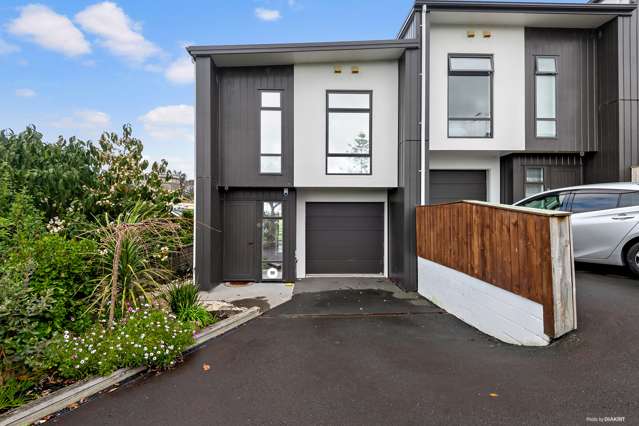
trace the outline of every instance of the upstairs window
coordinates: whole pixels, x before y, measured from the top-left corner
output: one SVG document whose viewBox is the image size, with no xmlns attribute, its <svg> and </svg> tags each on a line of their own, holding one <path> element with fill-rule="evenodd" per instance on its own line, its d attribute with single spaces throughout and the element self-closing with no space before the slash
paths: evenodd
<svg viewBox="0 0 639 426">
<path fill-rule="evenodd" d="M 493 59 L 491 55 L 479 55 L 475 56 L 463 55 L 450 55 L 448 59 L 448 138 L 491 138 L 493 133 L 492 99 Z"/>
<path fill-rule="evenodd" d="M 265 174 L 281 174 L 282 154 L 282 122 L 281 91 L 260 91 L 260 173 Z"/>
<path fill-rule="evenodd" d="M 536 138 L 555 138 L 557 135 L 556 97 L 556 87 L 557 69 L 555 57 L 541 56 L 535 57 L 535 100 Z"/>
<path fill-rule="evenodd" d="M 371 118 L 372 92 L 368 91 L 347 92 L 329 91 L 327 95 L 327 139 L 326 174 L 363 175 L 371 174 Z"/>
</svg>

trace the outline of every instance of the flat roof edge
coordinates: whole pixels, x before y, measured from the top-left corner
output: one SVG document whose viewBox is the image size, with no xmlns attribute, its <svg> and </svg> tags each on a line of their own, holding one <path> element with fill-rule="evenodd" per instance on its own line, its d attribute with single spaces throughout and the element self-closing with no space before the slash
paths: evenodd
<svg viewBox="0 0 639 426">
<path fill-rule="evenodd" d="M 429 10 L 438 11 L 466 11 L 489 12 L 509 12 L 532 13 L 564 13 L 587 14 L 595 14 L 618 15 L 624 16 L 629 15 L 636 9 L 637 4 L 615 4 L 583 3 L 538 3 L 534 2 L 528 3 L 524 2 L 520 3 L 489 1 L 456 1 L 434 0 L 416 0 L 416 5 L 425 5 Z"/>
<path fill-rule="evenodd" d="M 399 48 L 410 49 L 419 47 L 419 42 L 416 40 L 392 39 L 390 40 L 373 40 L 361 41 L 327 42 L 296 43 L 274 44 L 220 45 L 188 46 L 186 49 L 191 56 L 197 56 L 223 54 L 241 54 L 264 53 L 281 53 L 342 50 L 381 49 L 388 48 Z"/>
</svg>

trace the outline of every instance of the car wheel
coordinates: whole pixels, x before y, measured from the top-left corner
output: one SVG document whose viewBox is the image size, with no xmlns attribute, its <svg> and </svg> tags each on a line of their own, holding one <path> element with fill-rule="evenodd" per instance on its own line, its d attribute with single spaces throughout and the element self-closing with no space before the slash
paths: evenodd
<svg viewBox="0 0 639 426">
<path fill-rule="evenodd" d="M 635 242 L 627 251 L 625 261 L 626 259 L 626 264 L 632 273 L 639 276 L 639 242 Z"/>
</svg>

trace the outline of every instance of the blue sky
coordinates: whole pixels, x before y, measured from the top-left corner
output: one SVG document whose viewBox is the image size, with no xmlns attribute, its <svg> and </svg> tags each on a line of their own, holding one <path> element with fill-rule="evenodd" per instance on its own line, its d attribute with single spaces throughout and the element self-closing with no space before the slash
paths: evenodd
<svg viewBox="0 0 639 426">
<path fill-rule="evenodd" d="M 0 7 L 0 101 L 0 127 L 20 131 L 28 124 L 35 124 L 49 142 L 56 140 L 58 135 L 97 140 L 102 130 L 118 130 L 125 123 L 132 123 L 135 135 L 144 141 L 146 155 L 153 160 L 166 158 L 171 168 L 180 169 L 193 176 L 193 116 L 194 90 L 192 68 L 184 49 L 186 44 L 229 44 L 377 39 L 393 38 L 412 4 L 412 0 L 231 0 L 138 0 L 109 2 L 74 0 L 41 0 L 33 2 L 2 0 Z"/>
</svg>

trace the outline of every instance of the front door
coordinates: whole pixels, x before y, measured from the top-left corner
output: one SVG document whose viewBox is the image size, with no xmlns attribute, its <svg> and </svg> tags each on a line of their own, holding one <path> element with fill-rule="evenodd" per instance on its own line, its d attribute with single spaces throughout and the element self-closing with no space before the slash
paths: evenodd
<svg viewBox="0 0 639 426">
<path fill-rule="evenodd" d="M 253 281 L 257 279 L 257 259 L 259 247 L 259 226 L 257 210 L 257 203 L 253 201 L 226 201 L 224 206 L 223 263 L 223 279 L 227 281 Z"/>
</svg>

